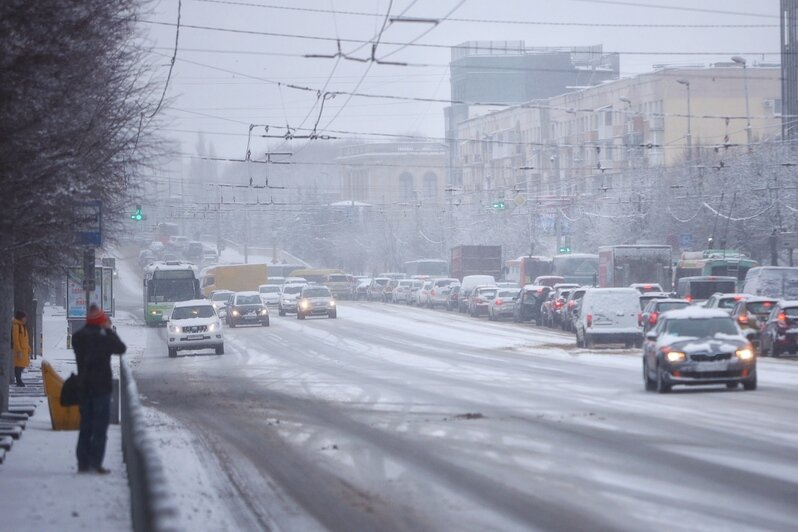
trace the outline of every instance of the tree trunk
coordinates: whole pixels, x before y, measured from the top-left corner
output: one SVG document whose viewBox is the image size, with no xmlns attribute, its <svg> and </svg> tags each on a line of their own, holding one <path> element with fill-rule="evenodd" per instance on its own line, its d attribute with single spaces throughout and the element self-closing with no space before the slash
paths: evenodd
<svg viewBox="0 0 798 532">
<path fill-rule="evenodd" d="M 14 287 L 12 252 L 0 253 L 0 412 L 8 411 L 9 401 L 9 383 L 13 373 L 13 363 L 11 345 L 11 326 L 13 315 Z M 0 232 L 0 249 L 9 249 L 10 238 L 4 232 Z"/>
</svg>

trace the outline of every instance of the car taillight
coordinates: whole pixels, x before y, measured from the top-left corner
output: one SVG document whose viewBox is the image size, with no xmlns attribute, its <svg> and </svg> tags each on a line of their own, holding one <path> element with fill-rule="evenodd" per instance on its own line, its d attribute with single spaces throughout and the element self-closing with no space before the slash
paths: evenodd
<svg viewBox="0 0 798 532">
<path fill-rule="evenodd" d="M 656 312 L 652 312 L 649 316 L 648 321 L 649 325 L 656 325 L 658 318 L 658 313 Z"/>
<path fill-rule="evenodd" d="M 563 302 L 559 299 L 554 302 L 555 307 L 558 308 L 562 307 L 563 303 Z"/>
<path fill-rule="evenodd" d="M 747 325 L 749 322 L 749 317 L 745 314 L 743 314 L 738 317 L 738 322 L 742 325 Z"/>
<path fill-rule="evenodd" d="M 693 297 L 689 295 L 684 298 L 688 303 L 692 303 L 693 299 Z"/>
<path fill-rule="evenodd" d="M 575 300 L 574 302 L 573 300 L 568 302 L 568 307 L 569 309 L 573 309 L 575 306 Z"/>
<path fill-rule="evenodd" d="M 592 314 L 588 314 L 586 318 L 587 327 L 592 327 L 592 323 L 593 319 Z"/>
<path fill-rule="evenodd" d="M 787 317 L 785 312 L 780 312 L 777 317 L 780 326 L 782 326 L 786 327 L 787 323 Z"/>
<path fill-rule="evenodd" d="M 495 305 L 498 306 L 502 305 L 503 303 L 501 299 L 497 299 L 499 300 L 496 300 Z"/>
</svg>

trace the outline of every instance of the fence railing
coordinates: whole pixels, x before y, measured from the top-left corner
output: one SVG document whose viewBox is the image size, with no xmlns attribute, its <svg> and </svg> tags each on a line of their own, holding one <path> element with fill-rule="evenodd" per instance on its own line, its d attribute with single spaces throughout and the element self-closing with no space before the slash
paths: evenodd
<svg viewBox="0 0 798 532">
<path fill-rule="evenodd" d="M 178 530 L 177 519 L 177 506 L 167 485 L 163 467 L 154 445 L 146 430 L 145 422 L 136 384 L 129 366 L 125 358 L 121 356 L 120 366 L 122 450 L 127 472 L 131 496 L 131 513 L 133 528 L 136 532 L 169 532 Z"/>
</svg>

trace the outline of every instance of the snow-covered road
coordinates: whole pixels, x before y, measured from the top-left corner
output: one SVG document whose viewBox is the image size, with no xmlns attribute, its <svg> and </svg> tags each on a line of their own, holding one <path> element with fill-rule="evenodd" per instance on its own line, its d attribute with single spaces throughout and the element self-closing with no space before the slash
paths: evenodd
<svg viewBox="0 0 798 532">
<path fill-rule="evenodd" d="M 639 351 L 618 349 L 576 350 L 571 336 L 526 325 L 495 323 L 447 312 L 381 304 L 343 302 L 337 320 L 272 317 L 271 327 L 225 329 L 227 355 L 182 355 L 167 359 L 163 330 L 141 328 L 147 345 L 136 371 L 140 390 L 158 413 L 153 417 L 188 523 L 210 525 L 213 529 L 352 530 L 729 530 L 792 530 L 798 519 L 798 412 L 798 360 L 760 360 L 759 390 L 752 392 L 722 388 L 678 389 L 668 396 L 644 392 Z"/>
</svg>

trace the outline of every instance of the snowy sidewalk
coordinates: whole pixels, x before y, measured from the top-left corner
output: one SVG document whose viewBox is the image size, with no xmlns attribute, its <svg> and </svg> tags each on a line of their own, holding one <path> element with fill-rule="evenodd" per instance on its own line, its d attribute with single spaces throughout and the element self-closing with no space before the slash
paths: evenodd
<svg viewBox="0 0 798 532">
<path fill-rule="evenodd" d="M 130 495 L 121 449 L 121 425 L 110 425 L 104 465 L 111 470 L 110 475 L 78 474 L 75 453 L 78 431 L 53 431 L 47 401 L 41 390 L 41 360 L 48 361 L 63 378 L 76 371 L 73 351 L 66 347 L 67 324 L 64 308 L 47 306 L 43 321 L 43 357 L 32 361 L 23 378 L 29 386 L 11 391 L 11 403 L 37 404 L 34 416 L 30 418 L 20 438 L 15 440 L 0 469 L 0 528 L 5 530 L 24 531 L 132 530 L 130 514 Z"/>
</svg>

